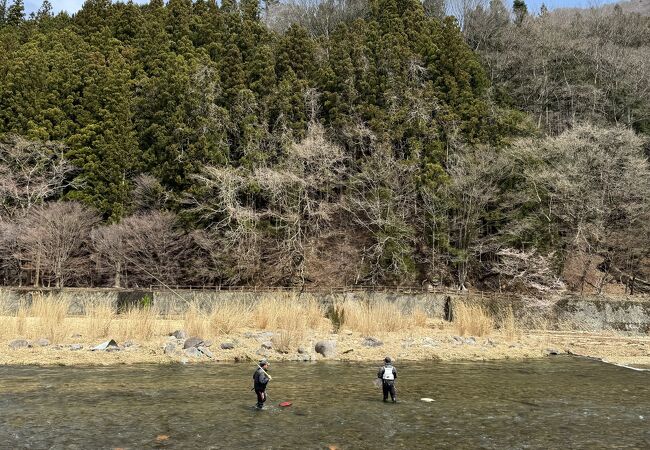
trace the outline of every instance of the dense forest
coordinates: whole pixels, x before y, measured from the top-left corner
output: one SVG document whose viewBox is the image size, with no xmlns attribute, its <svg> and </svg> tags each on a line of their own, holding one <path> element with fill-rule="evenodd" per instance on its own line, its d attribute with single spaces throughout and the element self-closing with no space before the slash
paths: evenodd
<svg viewBox="0 0 650 450">
<path fill-rule="evenodd" d="M 144 5 L 88 0 L 76 15 L 54 14 L 48 0 L 34 13 L 26 17 L 22 0 L 0 0 L 0 284 L 15 285 L 135 287 L 163 283 L 175 285 L 435 285 L 541 293 L 557 290 L 641 289 L 650 274 L 650 164 L 650 17 L 616 8 L 531 13 L 522 0 L 506 5 L 500 0 L 448 3 L 438 0 L 334 0 L 279 3 L 272 1 L 154 0 Z"/>
</svg>

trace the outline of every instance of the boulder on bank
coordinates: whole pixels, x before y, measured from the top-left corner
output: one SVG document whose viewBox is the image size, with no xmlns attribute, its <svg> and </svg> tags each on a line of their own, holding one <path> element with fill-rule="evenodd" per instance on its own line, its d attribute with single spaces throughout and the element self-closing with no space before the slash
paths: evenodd
<svg viewBox="0 0 650 450">
<path fill-rule="evenodd" d="M 188 357 L 198 358 L 203 356 L 203 353 L 196 347 L 185 348 L 184 351 L 185 355 L 190 356 Z"/>
<path fill-rule="evenodd" d="M 266 341 L 261 343 L 261 348 L 269 350 L 273 348 L 273 343 L 270 341 Z"/>
<path fill-rule="evenodd" d="M 72 344 L 69 346 L 70 350 L 75 351 L 83 349 L 83 345 L 78 343 L 74 343 L 76 344 Z"/>
<path fill-rule="evenodd" d="M 38 340 L 34 343 L 40 347 L 45 347 L 50 345 L 50 341 L 49 340 L 45 338 L 42 338 Z"/>
<path fill-rule="evenodd" d="M 168 342 L 164 347 L 164 354 L 169 356 L 173 355 L 176 351 L 176 344 L 172 342 Z"/>
<path fill-rule="evenodd" d="M 315 351 L 325 357 L 329 357 L 336 354 L 336 342 L 331 340 L 323 340 L 325 341 L 320 341 L 315 344 Z"/>
<path fill-rule="evenodd" d="M 377 338 L 373 337 L 366 337 L 363 342 L 362 345 L 368 347 L 379 347 L 385 345 L 382 341 Z"/>
<path fill-rule="evenodd" d="M 207 347 L 203 346 L 197 348 L 203 355 L 209 358 L 213 358 L 213 354 Z"/>
<path fill-rule="evenodd" d="M 29 341 L 23 339 L 19 339 L 13 341 L 8 344 L 10 348 L 14 350 L 33 347 L 32 346 Z"/>
<path fill-rule="evenodd" d="M 187 337 L 187 333 L 183 330 L 176 330 L 169 335 L 177 339 L 186 339 Z"/>
<path fill-rule="evenodd" d="M 196 337 L 191 337 L 187 339 L 186 339 L 183 346 L 183 349 L 195 348 L 204 345 L 204 342 L 202 338 Z"/>
<path fill-rule="evenodd" d="M 224 350 L 230 350 L 234 349 L 235 346 L 234 343 L 230 342 L 224 342 L 220 344 L 220 348 Z"/>
<path fill-rule="evenodd" d="M 104 342 L 92 348 L 91 351 L 112 351 L 119 350 L 119 347 L 116 341 L 112 339 L 109 340 Z"/>
</svg>

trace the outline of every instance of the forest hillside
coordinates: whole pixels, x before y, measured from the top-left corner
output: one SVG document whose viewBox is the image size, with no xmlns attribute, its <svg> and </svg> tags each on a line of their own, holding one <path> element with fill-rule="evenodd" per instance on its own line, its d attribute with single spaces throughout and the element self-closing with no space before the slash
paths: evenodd
<svg viewBox="0 0 650 450">
<path fill-rule="evenodd" d="M 333 0 L 311 2 L 154 0 L 144 5 L 88 0 L 77 14 L 53 14 L 49 1 L 27 17 L 22 0 L 0 0 L 0 285 L 137 287 L 163 283 L 190 286 L 244 285 L 271 286 L 414 285 L 507 290 L 537 294 L 560 290 L 638 292 L 650 285 L 650 164 L 650 18 L 629 7 L 531 12 L 522 0 L 509 5 L 499 0 L 451 3 L 433 0 Z"/>
</svg>

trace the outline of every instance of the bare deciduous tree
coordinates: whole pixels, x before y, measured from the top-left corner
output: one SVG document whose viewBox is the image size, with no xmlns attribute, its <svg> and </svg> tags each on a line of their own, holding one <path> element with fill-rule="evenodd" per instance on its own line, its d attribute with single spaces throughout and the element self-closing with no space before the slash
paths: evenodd
<svg viewBox="0 0 650 450">
<path fill-rule="evenodd" d="M 417 169 L 416 165 L 395 159 L 389 151 L 378 150 L 361 164 L 358 172 L 350 180 L 345 198 L 345 207 L 358 227 L 372 237 L 372 244 L 364 250 L 364 261 L 367 267 L 367 272 L 364 279 L 373 283 L 389 280 L 411 281 L 414 274 L 414 262 L 412 258 L 415 234 L 412 220 L 417 212 L 417 189 L 414 175 Z"/>
<path fill-rule="evenodd" d="M 92 228 L 99 220 L 98 215 L 93 211 L 77 203 L 71 202 L 58 202 L 32 208 L 28 213 L 19 219 L 18 224 L 20 232 L 17 238 L 19 249 L 19 258 L 26 267 L 34 273 L 33 281 L 35 286 L 39 286 L 43 279 L 53 283 L 57 287 L 63 287 L 71 277 L 81 277 L 88 272 L 89 259 L 87 246 Z"/>
<path fill-rule="evenodd" d="M 16 136 L 11 136 L 0 142 L 0 205 L 8 215 L 13 215 L 14 211 L 24 211 L 47 200 L 57 198 L 69 184 L 69 176 L 72 171 L 72 167 L 63 156 L 64 149 L 60 144 L 35 142 Z"/>
</svg>

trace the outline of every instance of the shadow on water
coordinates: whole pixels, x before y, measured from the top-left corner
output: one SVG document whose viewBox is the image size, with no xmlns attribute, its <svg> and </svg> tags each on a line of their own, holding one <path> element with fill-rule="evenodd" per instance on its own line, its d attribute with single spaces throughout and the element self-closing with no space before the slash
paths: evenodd
<svg viewBox="0 0 650 450">
<path fill-rule="evenodd" d="M 331 446 L 339 449 L 486 448 L 650 448 L 650 374 L 578 359 L 558 358 L 523 362 L 448 363 L 428 362 L 398 364 L 399 404 L 383 404 L 380 390 L 373 385 L 377 367 L 367 364 L 335 363 L 273 363 L 274 380 L 270 386 L 268 408 L 262 411 L 254 410 L 255 396 L 250 390 L 254 365 L 233 364 L 73 368 L 0 367 L 0 448 L 79 448 L 204 448 L 227 449 L 250 448 L 325 449 Z M 292 401 L 292 407 L 280 408 L 279 402 Z M 423 396 L 435 399 L 430 403 L 419 401 Z"/>
</svg>

